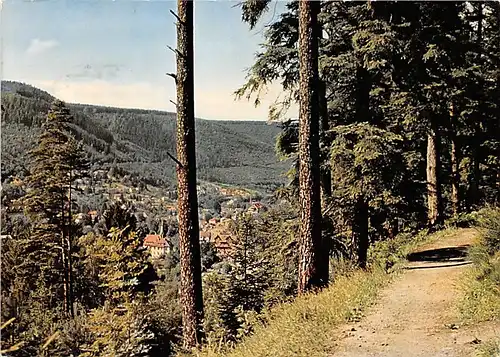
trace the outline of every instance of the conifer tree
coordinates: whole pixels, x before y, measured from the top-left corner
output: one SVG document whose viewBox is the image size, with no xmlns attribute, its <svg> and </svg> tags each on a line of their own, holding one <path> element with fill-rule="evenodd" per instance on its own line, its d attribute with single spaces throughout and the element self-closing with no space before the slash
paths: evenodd
<svg viewBox="0 0 500 357">
<path fill-rule="evenodd" d="M 232 286 L 239 298 L 238 299 L 236 306 L 241 305 L 244 311 L 252 309 L 258 311 L 264 306 L 264 299 L 263 294 L 267 287 L 268 281 L 266 274 L 270 267 L 263 254 L 269 242 L 264 241 L 261 233 L 257 231 L 257 224 L 252 216 L 248 215 L 241 215 L 234 224 L 233 231 L 236 237 L 233 241 L 233 253 L 231 257 L 234 268 L 232 272 L 233 278 Z"/>
<path fill-rule="evenodd" d="M 327 186 L 335 186 L 336 182 L 331 182 L 328 173 L 336 163 L 329 159 L 332 140 L 332 130 L 335 126 L 355 122 L 369 122 L 384 127 L 391 123 L 382 119 L 385 117 L 379 108 L 383 107 L 387 90 L 390 86 L 390 61 L 395 42 L 393 33 L 379 12 L 374 10 L 374 6 L 364 2 L 356 3 L 340 3 L 322 2 L 321 7 L 321 22 L 319 19 L 317 32 L 324 30 L 320 44 L 319 70 L 320 74 L 321 159 L 323 198 L 329 197 L 330 193 Z M 287 5 L 287 11 L 281 15 L 279 20 L 269 26 L 265 34 L 266 42 L 263 46 L 263 52 L 258 54 L 255 63 L 249 71 L 247 83 L 236 92 L 238 96 L 257 94 L 256 103 L 258 102 L 261 89 L 274 80 L 280 80 L 284 91 L 288 93 L 287 100 L 277 103 L 271 110 L 271 114 L 278 113 L 272 118 L 279 117 L 291 102 L 298 99 L 298 89 L 296 85 L 299 76 L 298 53 L 298 2 L 292 2 Z M 298 125 L 294 120 L 282 122 L 283 133 L 278 137 L 277 148 L 279 154 L 285 158 L 297 159 L 299 135 Z M 324 226 L 323 250 L 329 253 L 333 242 L 332 232 L 325 224 Z M 297 191 L 299 166 L 296 161 L 289 173 L 292 177 L 292 189 Z M 340 204 L 334 197 L 333 200 L 323 200 L 325 213 L 332 212 L 330 206 Z M 361 215 L 366 219 L 367 215 L 361 203 L 357 206 Z M 328 217 L 324 217 L 323 224 L 333 220 Z M 359 236 L 365 236 L 368 231 L 364 228 L 363 235 L 353 232 Z M 329 260 L 325 253 L 324 264 Z M 357 208 L 349 206 L 346 210 Z"/>
<path fill-rule="evenodd" d="M 177 73 L 175 77 L 177 85 L 177 162 L 178 195 L 179 245 L 181 272 L 180 298 L 183 314 L 183 344 L 185 348 L 191 348 L 201 343 L 202 333 L 203 307 L 201 269 L 201 257 L 200 252 L 196 168 L 194 100 L 194 65 L 193 0 L 178 0 L 177 45 Z"/>
<path fill-rule="evenodd" d="M 324 270 L 328 269 L 322 256 L 321 217 L 319 154 L 319 92 L 320 86 L 318 68 L 318 41 L 319 37 L 317 19 L 321 3 L 312 1 L 299 1 L 299 72 L 300 76 L 299 87 L 300 102 L 299 121 L 299 203 L 301 212 L 300 223 L 300 233 L 299 280 L 298 289 L 299 293 L 303 293 L 311 289 L 323 286 L 328 283 Z"/>
<path fill-rule="evenodd" d="M 52 105 L 38 142 L 37 147 L 30 152 L 33 159 L 31 174 L 28 179 L 28 192 L 23 199 L 24 207 L 32 222 L 33 232 L 25 244 L 27 261 L 44 286 L 56 296 L 62 300 L 63 311 L 69 316 L 73 316 L 74 310 L 72 259 L 73 251 L 73 223 L 71 207 L 73 203 L 71 194 L 73 181 L 85 174 L 88 166 L 80 144 L 76 142 L 69 132 L 69 125 L 72 121 L 72 117 L 68 109 L 62 101 L 55 101 Z"/>
</svg>

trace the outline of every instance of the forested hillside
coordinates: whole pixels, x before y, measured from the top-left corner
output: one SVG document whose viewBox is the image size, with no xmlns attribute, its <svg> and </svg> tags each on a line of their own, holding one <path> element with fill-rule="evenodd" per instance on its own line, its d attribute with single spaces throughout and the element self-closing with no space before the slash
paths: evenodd
<svg viewBox="0 0 500 357">
<path fill-rule="evenodd" d="M 114 164 L 128 172 L 138 174 L 154 183 L 163 182 L 173 186 L 175 177 L 174 162 L 168 157 L 167 152 L 175 154 L 175 113 L 132 109 L 125 109 L 76 104 L 68 104 L 74 118 L 71 128 L 76 138 L 83 141 L 91 162 L 96 164 L 96 168 L 108 168 Z M 280 130 L 277 125 L 263 122 L 213 121 L 198 119 L 196 123 L 199 178 L 210 181 L 269 189 L 285 181 L 281 173 L 287 164 L 278 162 L 275 153 L 275 139 Z M 12 174 L 26 174 L 25 152 L 34 145 L 34 140 L 45 117 L 53 97 L 48 93 L 26 84 L 16 82 L 2 81 L 2 155 L 2 173 L 4 178 Z"/>
</svg>

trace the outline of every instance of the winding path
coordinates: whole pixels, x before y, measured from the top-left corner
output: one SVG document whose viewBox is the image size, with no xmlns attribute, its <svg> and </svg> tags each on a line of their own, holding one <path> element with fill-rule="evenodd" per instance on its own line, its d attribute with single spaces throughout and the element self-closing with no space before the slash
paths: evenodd
<svg viewBox="0 0 500 357">
<path fill-rule="evenodd" d="M 456 299 L 460 297 L 456 287 L 462 274 L 471 265 L 466 259 L 467 248 L 473 243 L 477 232 L 473 229 L 462 229 L 424 246 L 410 256 L 407 271 L 382 293 L 376 304 L 366 311 L 366 317 L 357 322 L 342 326 L 333 336 L 341 336 L 335 343 L 335 348 L 330 357 L 440 357 L 448 356 L 452 357 L 471 356 L 476 345 L 481 341 L 500 335 L 500 325 L 490 323 L 472 327 L 455 326 L 456 318 Z"/>
</svg>

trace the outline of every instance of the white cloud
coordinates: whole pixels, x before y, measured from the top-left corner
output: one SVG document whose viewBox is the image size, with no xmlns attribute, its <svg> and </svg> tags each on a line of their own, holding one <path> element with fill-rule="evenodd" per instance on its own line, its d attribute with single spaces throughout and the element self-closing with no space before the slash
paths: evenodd
<svg viewBox="0 0 500 357">
<path fill-rule="evenodd" d="M 56 40 L 50 39 L 52 40 L 43 40 L 36 38 L 32 39 L 26 51 L 27 54 L 32 55 L 37 55 L 43 53 L 52 49 L 58 46 L 59 44 Z"/>
<path fill-rule="evenodd" d="M 25 81 L 44 90 L 67 102 L 91 104 L 130 108 L 153 109 L 175 111 L 174 105 L 169 100 L 176 101 L 175 87 L 168 81 L 165 86 L 143 82 L 124 84 L 114 83 L 102 80 L 82 81 L 64 81 Z M 260 106 L 255 109 L 253 102 L 249 102 L 245 99 L 234 101 L 233 89 L 222 90 L 217 88 L 209 91 L 198 88 L 195 93 L 195 112 L 197 117 L 208 119 L 221 119 L 268 120 L 268 108 L 280 93 L 278 86 L 273 86 L 263 99 Z M 289 115 L 297 116 L 299 107 L 295 107 L 290 110 Z"/>
</svg>

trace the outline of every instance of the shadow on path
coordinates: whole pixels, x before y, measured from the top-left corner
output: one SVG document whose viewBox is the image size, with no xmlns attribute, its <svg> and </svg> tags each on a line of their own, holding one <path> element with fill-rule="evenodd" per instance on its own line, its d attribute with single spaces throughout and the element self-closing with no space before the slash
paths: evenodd
<svg viewBox="0 0 500 357">
<path fill-rule="evenodd" d="M 415 270 L 439 268 L 443 268 L 454 267 L 459 266 L 472 264 L 472 262 L 470 261 L 463 261 L 463 259 L 460 259 L 462 260 L 456 263 L 452 263 L 436 265 L 424 266 L 410 266 L 404 267 L 404 269 L 409 270 Z"/>
<path fill-rule="evenodd" d="M 465 257 L 466 259 L 468 249 L 471 245 L 465 245 L 457 247 L 450 247 L 435 249 L 428 250 L 412 253 L 407 256 L 407 260 L 410 262 L 446 262 L 451 260 L 454 262 L 465 262 Z"/>
</svg>

